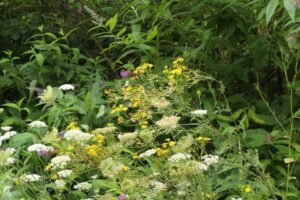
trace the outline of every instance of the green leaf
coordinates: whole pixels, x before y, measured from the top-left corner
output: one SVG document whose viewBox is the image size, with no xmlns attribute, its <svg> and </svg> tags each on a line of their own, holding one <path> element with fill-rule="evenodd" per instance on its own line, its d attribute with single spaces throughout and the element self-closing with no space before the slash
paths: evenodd
<svg viewBox="0 0 300 200">
<path fill-rule="evenodd" d="M 35 54 L 36 59 L 39 66 L 42 66 L 44 62 L 44 56 L 41 54 Z"/>
<path fill-rule="evenodd" d="M 148 41 L 152 40 L 155 36 L 156 38 L 156 36 L 158 33 L 157 26 L 154 26 L 150 32 L 148 33 L 147 38 Z"/>
<path fill-rule="evenodd" d="M 279 0 L 270 0 L 267 7 L 266 12 L 266 25 L 268 25 L 279 3 Z"/>
<path fill-rule="evenodd" d="M 292 0 L 285 0 L 283 1 L 284 5 L 284 6 L 293 22 L 295 22 L 295 19 L 296 7 L 292 2 Z"/>
<path fill-rule="evenodd" d="M 101 105 L 96 116 L 96 119 L 104 115 L 105 113 L 105 106 L 103 105 Z"/>
<path fill-rule="evenodd" d="M 268 133 L 266 130 L 262 129 L 251 129 L 246 131 L 246 135 L 245 142 L 246 140 L 246 145 L 250 147 L 259 147 L 265 144 L 265 139 Z"/>
<path fill-rule="evenodd" d="M 128 27 L 125 27 L 121 29 L 116 35 L 118 37 L 120 37 L 124 32 L 125 34 L 125 32 L 127 28 Z"/>
<path fill-rule="evenodd" d="M 118 18 L 118 14 L 115 14 L 114 17 L 111 18 L 107 21 L 106 26 L 109 26 L 110 31 L 112 31 L 116 25 L 117 23 Z"/>
<path fill-rule="evenodd" d="M 6 103 L 2 105 L 2 106 L 18 109 L 16 110 L 20 110 L 19 106 L 17 104 L 13 103 Z"/>
<path fill-rule="evenodd" d="M 25 144 L 33 143 L 34 141 L 38 140 L 37 136 L 31 133 L 27 132 L 26 133 L 18 134 L 12 137 L 11 142 L 12 142 L 12 146 L 15 147 L 19 147 Z"/>
</svg>

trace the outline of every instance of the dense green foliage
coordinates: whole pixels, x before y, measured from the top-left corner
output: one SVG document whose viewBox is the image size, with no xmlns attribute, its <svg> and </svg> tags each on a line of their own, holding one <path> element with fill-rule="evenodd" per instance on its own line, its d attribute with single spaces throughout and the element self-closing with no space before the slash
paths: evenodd
<svg viewBox="0 0 300 200">
<path fill-rule="evenodd" d="M 8 145 L 16 148 L 21 161 L 14 170 L 1 169 L 0 187 L 4 187 L 7 180 L 13 185 L 17 185 L 14 179 L 30 168 L 34 168 L 35 164 L 26 167 L 26 163 L 33 160 L 39 165 L 46 164 L 50 158 L 41 161 L 37 155 L 26 152 L 27 146 L 34 143 L 56 144 L 44 138 L 45 130 L 41 133 L 27 128 L 27 124 L 37 119 L 45 121 L 49 127 L 48 134 L 65 129 L 72 122 L 82 125 L 81 129 L 88 131 L 114 123 L 120 133 L 143 130 L 143 123 L 150 123 L 148 129 L 158 131 L 154 123 L 164 116 L 180 115 L 183 128 L 173 135 L 168 132 L 155 136 L 152 146 L 145 142 L 144 146 L 137 143 L 126 145 L 125 151 L 117 155 L 141 153 L 151 147 L 155 147 L 168 137 L 178 142 L 192 133 L 194 137 L 211 137 L 212 142 L 194 146 L 184 152 L 193 154 L 194 158 L 199 158 L 206 153 L 218 154 L 223 160 L 224 168 L 217 166 L 209 176 L 194 177 L 193 186 L 202 181 L 212 180 L 209 186 L 200 189 L 204 195 L 195 195 L 200 188 L 189 188 L 190 194 L 186 199 L 229 199 L 241 196 L 245 199 L 299 199 L 300 155 L 299 135 L 300 121 L 300 78 L 298 74 L 300 1 L 296 0 L 222 0 L 186 0 L 135 0 L 131 1 L 121 0 L 110 1 L 106 0 L 56 0 L 52 1 L 36 0 L 1 0 L 0 5 L 0 101 L 1 105 L 0 118 L 1 126 L 13 126 L 20 136 L 15 136 Z M 152 93 L 147 93 L 150 100 L 156 95 L 169 99 L 172 105 L 170 109 L 157 111 L 143 104 L 151 119 L 140 118 L 135 121 L 130 118 L 136 111 L 121 93 L 125 87 L 127 81 L 134 86 L 141 85 L 147 89 L 153 89 Z M 172 78 L 162 78 L 163 74 L 167 74 L 165 66 L 170 66 L 178 56 L 184 58 L 184 65 L 189 67 L 188 79 L 176 78 L 172 95 L 163 94 L 161 90 L 171 83 Z M 104 196 L 107 190 L 115 196 L 126 192 L 120 182 L 123 178 L 108 181 L 104 178 L 93 182 Z M 73 192 L 70 197 L 65 192 L 61 198 L 57 192 L 52 191 L 47 195 L 46 185 L 37 196 L 33 194 L 39 190 L 16 192 L 17 197 L 25 194 L 34 199 L 44 195 L 50 198 L 72 199 L 89 198 L 84 194 Z M 138 78 L 132 75 L 126 78 L 120 76 L 121 69 L 133 73 L 136 68 L 144 63 L 151 63 L 155 66 Z M 207 117 L 197 120 L 187 114 L 199 108 L 208 110 Z M 57 88 L 64 83 L 75 84 L 76 92 L 67 95 Z M 123 104 L 129 108 L 128 115 L 115 114 L 111 112 Z M 167 165 L 160 165 L 151 160 L 147 165 L 150 169 L 163 169 Z M 71 180 L 81 181 L 86 180 L 87 174 L 82 175 L 78 168 L 79 175 Z M 117 141 L 111 138 L 107 139 L 107 148 L 111 148 Z M 155 198 L 166 199 L 175 189 L 175 185 L 170 192 Z M 135 161 L 130 162 L 125 159 L 131 170 L 138 165 Z M 177 183 L 166 175 L 160 179 L 170 183 Z M 133 176 L 138 179 L 142 175 L 137 171 Z M 246 186 L 251 186 L 251 192 L 245 192 Z M 142 191 L 141 196 L 146 199 L 147 192 Z M 64 152 L 64 148 L 56 148 L 59 153 Z M 109 96 L 113 90 L 115 99 Z M 180 152 L 175 149 L 169 150 L 174 153 Z M 136 197 L 134 192 L 130 191 L 130 195 Z M 61 142 L 62 146 L 71 144 Z M 4 195 L 4 199 L 13 198 Z M 192 72 L 200 74 L 195 77 Z M 174 199 L 182 199 L 174 195 Z"/>
</svg>

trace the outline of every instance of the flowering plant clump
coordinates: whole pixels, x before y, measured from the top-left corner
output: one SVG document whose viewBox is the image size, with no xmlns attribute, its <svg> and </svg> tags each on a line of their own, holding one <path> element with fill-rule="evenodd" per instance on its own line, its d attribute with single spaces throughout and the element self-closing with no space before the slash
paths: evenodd
<svg viewBox="0 0 300 200">
<path fill-rule="evenodd" d="M 149 63 L 142 64 L 131 71 L 120 71 L 121 78 L 116 85 L 101 86 L 106 99 L 104 104 L 93 104 L 93 99 L 96 95 L 89 93 L 82 99 L 73 85 L 66 84 L 58 87 L 49 86 L 38 96 L 44 112 L 43 121 L 33 121 L 29 123 L 26 130 L 17 134 L 12 127 L 2 126 L 0 140 L 4 147 L 0 151 L 1 168 L 10 169 L 7 188 L 17 194 L 37 197 L 46 193 L 55 199 L 208 199 L 262 199 L 269 196 L 266 192 L 258 193 L 258 187 L 267 189 L 271 186 L 254 186 L 252 167 L 256 166 L 253 160 L 255 153 L 250 151 L 245 155 L 232 153 L 236 147 L 236 143 L 228 143 L 232 136 L 225 135 L 226 131 L 236 131 L 229 128 L 222 130 L 221 126 L 213 122 L 211 104 L 204 104 L 205 99 L 217 98 L 216 92 L 211 89 L 212 85 L 221 84 L 211 77 L 197 70 L 190 69 L 186 66 L 183 58 L 176 58 L 170 66 L 164 66 L 163 74 L 154 72 L 158 67 Z M 228 176 L 231 184 L 223 186 L 221 180 Z M 290 166 L 295 161 L 287 158 L 283 161 Z M 23 173 L 15 173 L 21 169 Z M 73 90 L 73 92 L 64 92 L 68 90 Z M 9 146 L 14 145 L 15 149 Z"/>
</svg>

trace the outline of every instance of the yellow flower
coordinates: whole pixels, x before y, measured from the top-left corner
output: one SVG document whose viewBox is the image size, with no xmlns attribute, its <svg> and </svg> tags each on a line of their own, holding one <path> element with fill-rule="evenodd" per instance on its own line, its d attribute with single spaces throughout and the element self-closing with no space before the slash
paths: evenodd
<svg viewBox="0 0 300 200">
<path fill-rule="evenodd" d="M 78 127 L 76 122 L 71 122 L 71 124 L 70 122 L 66 128 L 66 130 L 80 130 L 80 128 Z"/>
<path fill-rule="evenodd" d="M 124 172 L 128 171 L 130 168 L 128 166 L 124 166 L 123 169 Z"/>
<path fill-rule="evenodd" d="M 118 123 L 121 124 L 124 122 L 124 118 L 121 116 L 119 116 L 118 119 Z"/>
<path fill-rule="evenodd" d="M 163 148 L 167 148 L 168 147 L 168 143 L 163 143 L 162 146 Z"/>
<path fill-rule="evenodd" d="M 71 145 L 67 147 L 68 152 L 69 151 L 73 151 L 74 149 L 74 147 L 75 146 Z"/>
<path fill-rule="evenodd" d="M 156 150 L 157 157 L 158 155 L 160 157 L 165 155 L 169 153 L 169 150 L 167 149 L 158 148 L 154 149 Z"/>
<path fill-rule="evenodd" d="M 114 123 L 108 123 L 107 126 L 109 127 L 113 127 L 114 125 Z"/>
<path fill-rule="evenodd" d="M 103 144 L 105 139 L 105 137 L 101 134 L 97 134 L 94 139 L 96 141 L 97 141 L 98 144 Z"/>
<path fill-rule="evenodd" d="M 122 112 L 126 111 L 129 109 L 126 107 L 122 104 L 121 104 L 117 106 L 115 106 L 117 105 L 113 106 L 113 108 L 111 112 L 111 114 Z"/>
<path fill-rule="evenodd" d="M 146 121 L 143 121 L 139 123 L 141 127 L 141 129 L 146 129 L 148 126 L 148 121 L 144 120 Z"/>
<path fill-rule="evenodd" d="M 131 156 L 133 157 L 131 158 L 136 159 L 140 159 L 140 156 L 136 154 L 135 154 Z"/>
<path fill-rule="evenodd" d="M 195 139 L 200 142 L 208 142 L 212 140 L 211 138 L 205 137 L 201 137 L 201 136 Z"/>
<path fill-rule="evenodd" d="M 179 57 L 173 61 L 173 64 L 176 65 L 185 61 L 184 60 L 182 57 Z"/>
<path fill-rule="evenodd" d="M 134 71 L 135 74 L 140 74 L 144 73 L 147 69 L 151 69 L 153 66 L 154 65 L 147 63 L 146 63 L 142 64 L 142 65 L 137 67 Z"/>
<path fill-rule="evenodd" d="M 170 141 L 169 144 L 170 147 L 172 147 L 176 145 L 176 142 L 174 141 Z"/>
<path fill-rule="evenodd" d="M 58 178 L 57 174 L 53 173 L 50 175 L 50 177 L 52 180 L 56 180 Z"/>
<path fill-rule="evenodd" d="M 250 191 L 252 190 L 250 185 L 246 185 L 244 188 L 244 192 L 248 193 L 252 192 Z"/>
<path fill-rule="evenodd" d="M 99 150 L 99 146 L 95 145 L 90 145 L 86 147 L 86 150 L 88 154 L 94 157 L 97 156 Z"/>
<path fill-rule="evenodd" d="M 170 138 L 166 138 L 165 140 L 166 142 L 170 142 Z"/>
<path fill-rule="evenodd" d="M 52 166 L 50 162 L 47 166 L 46 164 L 45 171 L 49 171 L 50 170 Z"/>
</svg>

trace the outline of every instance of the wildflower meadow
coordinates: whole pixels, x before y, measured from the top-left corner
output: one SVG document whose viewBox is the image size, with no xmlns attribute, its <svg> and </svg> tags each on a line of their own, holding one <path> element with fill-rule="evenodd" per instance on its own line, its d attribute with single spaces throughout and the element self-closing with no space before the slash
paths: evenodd
<svg viewBox="0 0 300 200">
<path fill-rule="evenodd" d="M 3 28 L 0 33 L 0 200 L 13 200 L 182 200 L 300 200 L 300 141 L 299 137 L 300 123 L 300 84 L 298 63 L 299 11 L 300 2 L 295 0 L 246 1 L 242 0 L 216 1 L 179 0 L 161 1 L 135 0 L 131 1 L 85 0 L 81 1 L 65 0 L 52 1 L 32 0 L 1 0 L 0 5 L 0 23 Z"/>
</svg>

